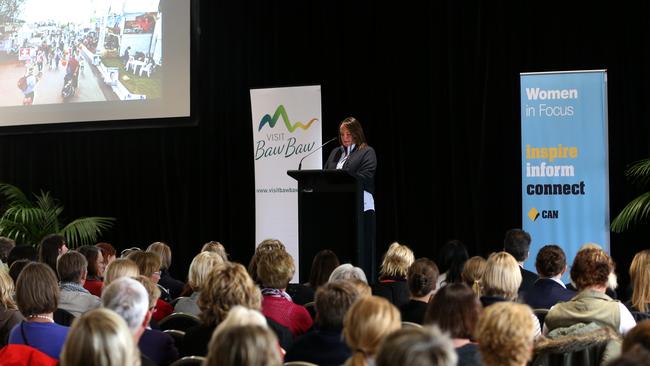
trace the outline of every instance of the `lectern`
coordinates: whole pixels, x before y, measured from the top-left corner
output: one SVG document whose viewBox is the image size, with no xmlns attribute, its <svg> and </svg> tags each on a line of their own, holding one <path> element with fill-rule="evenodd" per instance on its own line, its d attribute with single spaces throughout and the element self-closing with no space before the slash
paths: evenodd
<svg viewBox="0 0 650 366">
<path fill-rule="evenodd" d="M 321 250 L 330 249 L 336 253 L 341 263 L 351 263 L 364 269 L 365 273 L 371 273 L 363 264 L 363 256 L 366 252 L 363 247 L 364 243 L 363 216 L 363 191 L 360 183 L 357 179 L 345 170 L 290 170 L 286 173 L 298 181 L 299 270 L 300 282 L 306 282 L 309 277 L 309 273 L 314 256 Z"/>
</svg>

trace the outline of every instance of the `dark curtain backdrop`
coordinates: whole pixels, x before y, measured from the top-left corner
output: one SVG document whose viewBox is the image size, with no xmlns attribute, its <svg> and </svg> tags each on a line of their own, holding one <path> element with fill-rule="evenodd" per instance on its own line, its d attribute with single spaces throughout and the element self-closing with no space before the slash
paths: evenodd
<svg viewBox="0 0 650 366">
<path fill-rule="evenodd" d="M 322 84 L 323 138 L 335 137 L 339 120 L 353 115 L 363 123 L 369 143 L 376 148 L 379 160 L 376 199 L 379 254 L 395 239 L 414 248 L 417 256 L 435 257 L 438 249 L 447 239 L 458 238 L 466 243 L 471 254 L 486 255 L 501 248 L 505 230 L 521 226 L 519 72 L 534 71 L 608 69 L 610 187 L 612 216 L 640 191 L 624 179 L 623 171 L 627 164 L 649 156 L 648 140 L 649 30 L 641 3 L 609 3 L 604 7 L 547 2 L 493 1 L 435 1 L 392 3 L 372 1 L 196 1 L 195 57 L 192 62 L 195 127 L 42 133 L 0 136 L 0 179 L 28 191 L 49 190 L 66 205 L 64 214 L 70 218 L 86 215 L 107 215 L 119 218 L 114 229 L 104 237 L 120 249 L 161 240 L 171 243 L 174 253 L 173 273 L 181 279 L 192 257 L 208 239 L 224 242 L 233 259 L 247 263 L 254 249 L 254 186 L 249 88 Z M 622 235 L 612 234 L 612 252 L 624 281 L 633 253 L 648 246 L 648 224 Z"/>
</svg>

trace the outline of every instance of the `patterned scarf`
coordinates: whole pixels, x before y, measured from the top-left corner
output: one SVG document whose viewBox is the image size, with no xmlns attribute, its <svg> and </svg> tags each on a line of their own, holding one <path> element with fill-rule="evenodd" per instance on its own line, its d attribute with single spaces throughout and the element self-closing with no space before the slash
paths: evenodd
<svg viewBox="0 0 650 366">
<path fill-rule="evenodd" d="M 261 292 L 263 296 L 267 296 L 279 298 L 283 298 L 289 301 L 293 302 L 291 296 L 287 293 L 284 291 L 280 289 L 270 288 L 262 288 Z"/>
<path fill-rule="evenodd" d="M 81 285 L 77 283 L 71 282 L 61 282 L 59 286 L 61 291 L 80 292 L 89 294 L 91 293 L 87 290 Z"/>
</svg>

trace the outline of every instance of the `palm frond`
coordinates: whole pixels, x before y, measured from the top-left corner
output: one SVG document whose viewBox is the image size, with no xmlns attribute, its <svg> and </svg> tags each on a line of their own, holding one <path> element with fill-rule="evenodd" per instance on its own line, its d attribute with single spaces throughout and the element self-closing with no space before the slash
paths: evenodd
<svg viewBox="0 0 650 366">
<path fill-rule="evenodd" d="M 615 232 L 621 232 L 631 227 L 631 226 L 648 217 L 650 213 L 650 192 L 647 192 L 634 199 L 626 205 L 616 218 L 611 222 L 611 230 Z"/>
<path fill-rule="evenodd" d="M 17 187 L 7 183 L 0 183 L 0 195 L 4 197 L 7 201 L 9 205 L 14 206 L 32 206 L 32 204 L 23 192 Z"/>
<path fill-rule="evenodd" d="M 70 247 L 74 248 L 78 246 L 95 244 L 99 236 L 106 230 L 110 229 L 113 225 L 115 219 L 110 217 L 86 217 L 82 218 L 79 218 L 69 223 L 61 230 L 61 234 L 65 237 Z"/>
<path fill-rule="evenodd" d="M 625 170 L 625 176 L 630 179 L 633 183 L 641 185 L 647 185 L 650 181 L 650 158 L 638 161 L 634 163 Z"/>
</svg>

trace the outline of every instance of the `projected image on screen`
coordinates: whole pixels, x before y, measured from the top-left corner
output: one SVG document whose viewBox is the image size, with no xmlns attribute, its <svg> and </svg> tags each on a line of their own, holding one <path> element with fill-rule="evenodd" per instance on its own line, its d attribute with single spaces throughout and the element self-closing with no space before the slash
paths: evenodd
<svg viewBox="0 0 650 366">
<path fill-rule="evenodd" d="M 159 10 L 159 0 L 146 1 L 138 0 L 72 1 L 30 0 L 1 0 L 16 3 L 20 6 L 12 17 L 3 16 L 0 56 L 0 79 L 5 85 L 0 86 L 0 106 L 124 100 L 161 98 L 161 76 L 163 69 L 162 14 Z"/>
<path fill-rule="evenodd" d="M 0 0 L 0 126 L 40 125 L 59 123 L 190 117 L 190 80 L 191 0 Z"/>
</svg>

